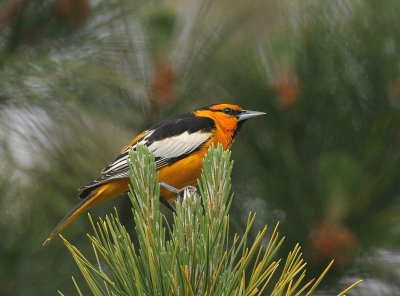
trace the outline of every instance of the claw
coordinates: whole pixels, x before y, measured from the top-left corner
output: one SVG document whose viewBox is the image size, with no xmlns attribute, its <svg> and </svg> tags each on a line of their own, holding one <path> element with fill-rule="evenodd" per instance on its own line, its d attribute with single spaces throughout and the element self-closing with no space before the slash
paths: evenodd
<svg viewBox="0 0 400 296">
<path fill-rule="evenodd" d="M 182 203 L 184 197 L 184 193 L 186 189 L 192 193 L 197 194 L 197 188 L 193 186 L 190 185 L 182 188 L 180 189 L 178 189 L 164 182 L 160 182 L 160 186 L 164 187 L 164 188 L 173 193 L 176 195 L 177 199 L 178 202 Z"/>
</svg>

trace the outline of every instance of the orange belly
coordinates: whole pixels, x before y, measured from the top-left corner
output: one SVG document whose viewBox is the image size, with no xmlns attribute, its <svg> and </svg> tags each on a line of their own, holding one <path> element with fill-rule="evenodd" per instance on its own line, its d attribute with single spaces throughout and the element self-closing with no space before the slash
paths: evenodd
<svg viewBox="0 0 400 296">
<path fill-rule="evenodd" d="M 203 159 L 208 149 L 203 149 L 193 155 L 192 155 L 167 166 L 163 167 L 159 170 L 159 180 L 179 189 L 189 185 L 196 185 L 197 179 L 200 178 Z M 125 178 L 121 179 L 118 179 L 105 184 L 97 188 L 93 194 L 96 195 L 95 201 L 93 202 L 92 206 L 102 203 L 129 190 L 129 178 Z M 170 203 L 174 203 L 176 198 L 175 194 L 161 187 L 160 192 L 160 197 Z"/>
<path fill-rule="evenodd" d="M 160 181 L 164 182 L 178 189 L 182 188 L 189 185 L 196 185 L 198 179 L 200 178 L 203 159 L 208 149 L 202 149 L 202 150 L 190 156 L 176 162 L 168 166 L 164 167 L 159 170 L 159 175 Z M 161 188 L 160 193 L 160 197 L 164 199 L 170 203 L 174 203 L 176 198 L 175 194 L 169 191 L 164 188 Z"/>
<path fill-rule="evenodd" d="M 225 150 L 231 146 L 231 138 L 225 136 L 222 130 L 217 128 L 216 132 L 219 137 L 215 137 L 205 145 L 203 148 L 189 156 L 182 159 L 170 165 L 163 167 L 158 170 L 159 174 L 159 180 L 168 184 L 169 185 L 179 189 L 189 185 L 196 185 L 197 180 L 200 178 L 202 170 L 202 165 L 203 159 L 211 145 L 221 143 Z M 118 179 L 105 184 L 99 187 L 94 193 L 96 196 L 93 205 L 100 204 L 129 190 L 129 178 L 122 179 Z M 176 198 L 175 194 L 162 187 L 160 189 L 160 198 L 172 204 L 175 202 Z M 219 142 L 215 140 L 219 138 Z"/>
</svg>

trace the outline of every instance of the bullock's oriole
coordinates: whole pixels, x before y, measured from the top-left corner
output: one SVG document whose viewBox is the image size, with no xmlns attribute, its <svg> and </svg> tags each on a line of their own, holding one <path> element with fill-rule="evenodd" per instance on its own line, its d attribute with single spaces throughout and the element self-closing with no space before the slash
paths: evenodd
<svg viewBox="0 0 400 296">
<path fill-rule="evenodd" d="M 202 161 L 210 146 L 220 143 L 225 149 L 230 148 L 238 131 L 246 120 L 264 114 L 263 112 L 244 110 L 239 106 L 231 104 L 217 104 L 173 117 L 162 122 L 141 133 L 122 149 L 121 154 L 102 171 L 100 176 L 84 185 L 80 189 L 79 198 L 83 199 L 75 208 L 66 215 L 51 233 L 44 244 L 48 242 L 58 234 L 83 212 L 92 207 L 128 191 L 129 177 L 129 171 L 127 161 L 129 149 L 135 149 L 136 145 L 141 144 L 146 146 L 154 153 L 160 181 L 176 188 L 182 188 L 189 185 L 195 185 L 201 173 Z M 165 187 L 160 189 L 160 198 L 162 202 L 171 208 L 176 199 L 176 194 Z"/>
</svg>

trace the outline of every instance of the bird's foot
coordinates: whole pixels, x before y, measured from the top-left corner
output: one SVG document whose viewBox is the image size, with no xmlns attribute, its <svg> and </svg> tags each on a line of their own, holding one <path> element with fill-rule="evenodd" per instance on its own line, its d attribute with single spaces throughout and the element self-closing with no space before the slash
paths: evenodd
<svg viewBox="0 0 400 296">
<path fill-rule="evenodd" d="M 198 195 L 197 190 L 198 189 L 194 186 L 188 185 L 190 186 L 186 186 L 180 189 L 178 189 L 164 182 L 160 182 L 160 186 L 164 187 L 164 188 L 173 193 L 176 195 L 178 203 L 179 201 L 181 204 L 184 198 L 184 194 L 186 190 L 197 196 Z"/>
</svg>

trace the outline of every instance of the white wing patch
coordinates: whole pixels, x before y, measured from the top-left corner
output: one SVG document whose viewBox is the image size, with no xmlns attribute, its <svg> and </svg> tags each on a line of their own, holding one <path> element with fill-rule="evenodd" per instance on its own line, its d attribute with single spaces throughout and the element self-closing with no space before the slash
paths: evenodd
<svg viewBox="0 0 400 296">
<path fill-rule="evenodd" d="M 156 158 L 165 159 L 169 159 L 178 157 L 184 154 L 190 153 L 201 145 L 209 139 L 211 134 L 198 132 L 190 134 L 187 132 L 182 133 L 182 134 L 168 138 L 153 142 L 152 144 L 148 146 L 149 150 L 153 152 Z"/>
<path fill-rule="evenodd" d="M 170 160 L 192 152 L 205 143 L 211 136 L 211 132 L 199 132 L 191 133 L 185 132 L 179 135 L 163 139 L 149 144 L 149 138 L 154 132 L 154 130 L 150 130 L 143 139 L 134 145 L 133 145 L 131 149 L 135 149 L 139 144 L 148 146 L 148 149 L 152 152 L 156 158 L 156 167 L 158 169 L 168 164 Z M 101 172 L 102 175 L 92 182 L 96 183 L 102 183 L 114 179 L 128 177 L 128 169 L 127 160 L 129 156 L 127 151 L 118 158 Z"/>
</svg>

